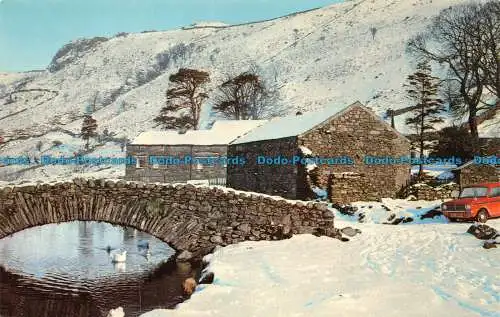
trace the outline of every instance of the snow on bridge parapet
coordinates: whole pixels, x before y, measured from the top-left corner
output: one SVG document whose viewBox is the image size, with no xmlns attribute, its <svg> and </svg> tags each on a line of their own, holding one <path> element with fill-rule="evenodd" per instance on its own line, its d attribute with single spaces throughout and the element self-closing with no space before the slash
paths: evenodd
<svg viewBox="0 0 500 317">
<path fill-rule="evenodd" d="M 87 178 L 83 178 L 65 179 L 57 178 L 46 181 L 36 180 L 29 181 L 23 180 L 16 182 L 0 182 L 0 189 L 8 187 L 12 188 L 14 187 L 19 188 L 18 191 L 22 191 L 21 188 L 29 186 L 40 186 L 45 184 L 50 185 L 59 185 L 65 183 L 72 182 L 74 183 L 87 182 L 91 181 L 97 184 L 102 184 L 103 180 L 107 185 L 116 184 L 124 185 L 125 184 L 140 188 L 143 186 L 153 185 L 158 186 L 164 186 L 178 188 L 185 187 L 218 189 L 226 193 L 232 193 L 245 196 L 253 196 L 271 199 L 277 201 L 283 201 L 291 205 L 308 206 L 311 208 L 317 208 L 323 210 L 328 210 L 328 204 L 320 202 L 305 201 L 299 200 L 288 199 L 278 196 L 255 192 L 239 190 L 222 186 L 212 185 L 200 185 L 181 183 L 164 183 L 160 182 L 146 183 L 138 181 L 108 178 L 104 179 L 98 179 L 91 177 Z"/>
<path fill-rule="evenodd" d="M 0 188 L 0 234 L 1 238 L 33 226 L 77 220 L 90 221 L 103 221 L 115 224 L 133 227 L 153 235 L 169 244 L 178 251 L 188 251 L 198 258 L 208 253 L 217 245 L 223 246 L 247 240 L 274 240 L 285 239 L 293 234 L 312 233 L 323 235 L 336 236 L 336 231 L 333 226 L 333 214 L 325 203 L 286 200 L 278 197 L 240 191 L 219 187 L 195 186 L 188 184 L 150 184 L 124 180 L 84 179 L 79 178 L 72 181 L 36 184 L 25 184 Z"/>
</svg>

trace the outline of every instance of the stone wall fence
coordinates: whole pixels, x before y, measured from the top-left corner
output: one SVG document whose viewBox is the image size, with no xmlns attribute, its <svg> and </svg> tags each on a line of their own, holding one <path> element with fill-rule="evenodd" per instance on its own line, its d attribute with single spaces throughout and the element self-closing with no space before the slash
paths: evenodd
<svg viewBox="0 0 500 317">
<path fill-rule="evenodd" d="M 418 200 L 430 200 L 428 201 L 437 200 L 442 200 L 449 199 L 453 198 L 453 192 L 459 191 L 459 185 L 453 182 L 434 187 L 433 187 L 425 183 L 419 183 L 412 185 L 408 187 L 406 192 L 408 196 L 414 196 Z"/>
</svg>

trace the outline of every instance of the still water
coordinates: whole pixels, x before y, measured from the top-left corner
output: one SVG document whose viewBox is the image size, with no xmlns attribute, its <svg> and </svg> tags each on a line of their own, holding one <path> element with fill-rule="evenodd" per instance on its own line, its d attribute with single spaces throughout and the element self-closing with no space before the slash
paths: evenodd
<svg viewBox="0 0 500 317">
<path fill-rule="evenodd" d="M 188 277 L 194 276 L 193 268 L 178 268 L 173 261 L 168 261 L 176 252 L 157 238 L 132 228 L 115 226 L 101 222 L 84 222 L 79 221 L 59 224 L 52 224 L 27 229 L 0 240 L 0 317 L 69 317 L 93 317 L 106 316 L 110 309 L 120 306 L 124 307 L 127 317 L 135 316 L 155 308 L 171 308 L 182 300 L 182 281 Z M 112 263 L 112 253 L 127 250 L 126 262 L 122 263 Z"/>
</svg>

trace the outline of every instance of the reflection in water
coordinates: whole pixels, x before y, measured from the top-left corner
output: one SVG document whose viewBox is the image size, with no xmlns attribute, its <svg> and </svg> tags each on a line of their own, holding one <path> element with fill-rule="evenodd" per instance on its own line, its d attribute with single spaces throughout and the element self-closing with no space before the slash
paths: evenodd
<svg viewBox="0 0 500 317">
<path fill-rule="evenodd" d="M 69 223 L 46 225 L 25 230 L 0 240 L 0 315 L 18 317 L 56 317 L 60 316 L 91 317 L 105 316 L 109 310 L 118 306 L 124 307 L 126 316 L 137 316 L 142 312 L 159 307 L 172 307 L 182 300 L 182 281 L 193 274 L 192 270 L 177 270 L 175 263 L 166 261 L 175 253 L 168 245 L 153 237 L 136 229 L 113 226 L 107 223 L 89 222 L 67 222 Z M 127 251 L 126 263 L 113 263 L 111 258 L 113 253 L 122 250 Z"/>
<path fill-rule="evenodd" d="M 126 270 L 126 263 L 124 262 L 116 262 L 115 264 L 114 262 L 114 267 L 116 272 L 121 273 L 125 272 Z"/>
</svg>

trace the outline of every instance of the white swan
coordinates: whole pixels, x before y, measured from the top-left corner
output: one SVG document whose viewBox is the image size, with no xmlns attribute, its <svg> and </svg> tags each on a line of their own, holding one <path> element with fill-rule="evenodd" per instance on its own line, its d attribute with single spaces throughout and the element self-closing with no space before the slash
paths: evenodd
<svg viewBox="0 0 500 317">
<path fill-rule="evenodd" d="M 124 311 L 122 307 L 119 307 L 115 309 L 111 309 L 108 314 L 107 317 L 124 317 L 125 315 Z"/>
<path fill-rule="evenodd" d="M 118 252 L 111 254 L 110 256 L 112 260 L 112 262 L 117 263 L 124 262 L 126 261 L 126 257 L 127 251 L 124 251 L 120 253 Z"/>
</svg>

